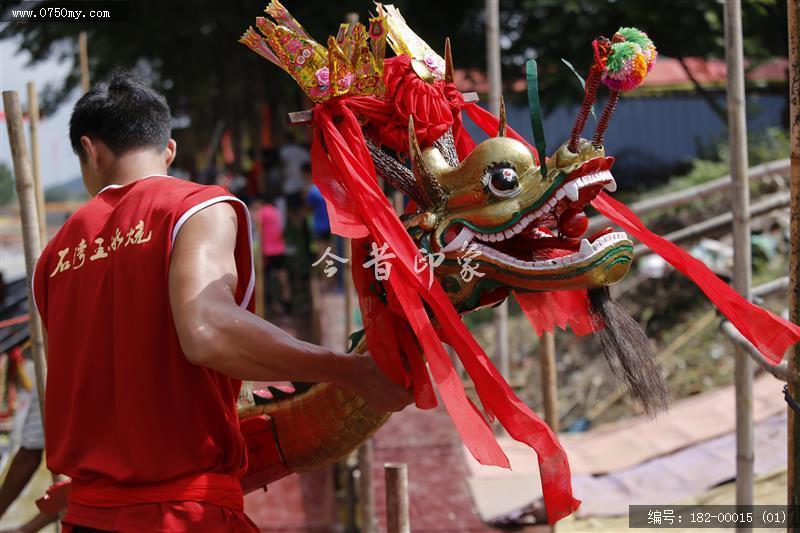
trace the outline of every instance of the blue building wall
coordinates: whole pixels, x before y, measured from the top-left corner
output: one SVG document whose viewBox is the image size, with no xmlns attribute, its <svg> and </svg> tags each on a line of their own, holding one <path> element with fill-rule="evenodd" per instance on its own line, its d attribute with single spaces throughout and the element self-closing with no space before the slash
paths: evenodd
<svg viewBox="0 0 800 533">
<path fill-rule="evenodd" d="M 606 154 L 616 156 L 615 174 L 623 183 L 644 170 L 652 171 L 653 175 L 663 174 L 681 163 L 697 157 L 703 147 L 712 147 L 727 138 L 724 124 L 700 96 L 666 96 L 646 98 L 622 98 L 605 135 Z M 788 100 L 785 96 L 769 94 L 748 95 L 748 131 L 751 135 L 769 128 L 782 126 Z M 544 116 L 544 124 L 548 155 L 567 140 L 579 106 L 559 106 Z M 509 124 L 529 141 L 532 137 L 528 108 L 521 105 L 508 105 L 507 110 Z M 594 130 L 594 119 L 590 115 L 583 137 L 590 138 Z M 476 138 L 486 137 L 468 120 L 467 127 Z M 594 108 L 598 118 L 605 100 Z M 724 96 L 719 96 L 720 102 L 724 106 Z"/>
</svg>

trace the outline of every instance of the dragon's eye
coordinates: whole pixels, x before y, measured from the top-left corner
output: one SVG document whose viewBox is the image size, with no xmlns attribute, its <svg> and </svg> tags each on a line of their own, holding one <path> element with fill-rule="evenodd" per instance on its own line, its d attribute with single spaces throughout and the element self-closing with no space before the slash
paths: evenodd
<svg viewBox="0 0 800 533">
<path fill-rule="evenodd" d="M 493 169 L 488 172 L 488 183 L 489 189 L 495 196 L 502 197 L 509 197 L 514 196 L 520 192 L 518 178 L 516 172 L 513 168 L 505 167 L 499 167 Z"/>
</svg>

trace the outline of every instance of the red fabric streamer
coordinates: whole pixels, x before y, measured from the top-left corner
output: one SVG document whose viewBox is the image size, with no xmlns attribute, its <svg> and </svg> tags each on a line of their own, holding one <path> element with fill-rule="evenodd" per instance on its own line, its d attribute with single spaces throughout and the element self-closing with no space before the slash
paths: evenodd
<svg viewBox="0 0 800 533">
<path fill-rule="evenodd" d="M 596 331 L 590 314 L 586 289 L 569 291 L 524 293 L 514 292 L 515 296 L 523 311 L 539 337 L 545 332 L 552 332 L 556 326 L 564 330 L 569 326 L 577 336 L 587 335 Z"/>
<path fill-rule="evenodd" d="M 718 277 L 703 263 L 676 245 L 651 232 L 637 216 L 626 206 L 603 192 L 591 203 L 597 210 L 647 246 L 662 257 L 675 268 L 692 280 L 743 335 L 773 364 L 778 364 L 782 359 L 788 347 L 800 341 L 800 326 L 779 317 L 751 303 Z"/>
<path fill-rule="evenodd" d="M 474 382 L 478 395 L 486 410 L 497 417 L 512 437 L 533 447 L 537 452 L 548 519 L 552 523 L 576 510 L 580 502 L 573 498 L 566 455 L 548 426 L 518 399 L 464 325 L 438 281 L 429 288 L 427 271 L 415 272 L 414 267 L 421 260 L 416 246 L 378 186 L 375 170 L 354 111 L 361 117 L 392 116 L 387 110 L 388 105 L 371 105 L 370 98 L 348 98 L 326 102 L 315 107 L 314 114 L 316 128 L 312 164 L 321 164 L 323 172 L 315 175 L 315 179 L 339 182 L 336 186 L 319 187 L 336 214 L 348 213 L 350 228 L 365 228 L 379 247 L 385 244 L 396 257 L 390 260 L 391 272 L 384 284 L 388 306 L 401 319 L 390 326 L 408 358 L 418 404 L 422 407 L 430 407 L 429 393 L 424 390 L 426 381 L 421 375 L 424 368 L 416 354 L 424 353 L 445 406 L 468 449 L 480 463 L 509 467 L 508 460 L 496 441 L 487 422 L 467 396 L 442 342 L 451 343 Z M 381 342 L 373 337 L 386 335 L 386 329 L 376 330 L 374 319 L 383 324 L 392 324 L 382 314 L 387 307 L 370 302 L 378 317 L 365 318 L 368 345 Z M 378 364 L 396 381 L 405 383 L 409 372 L 387 358 L 379 356 Z M 415 116 L 425 109 L 424 102 L 412 90 L 394 86 L 395 93 L 410 102 L 416 102 Z M 407 350 L 415 340 L 402 333 L 408 323 L 422 350 Z M 443 339 L 432 325 L 429 309 L 441 330 Z M 428 105 L 427 109 L 439 114 L 444 107 Z M 462 150 L 469 142 L 456 130 L 453 135 L 462 138 Z M 346 193 L 346 201 L 336 195 L 336 191 Z M 361 270 L 363 263 L 352 270 Z"/>
</svg>

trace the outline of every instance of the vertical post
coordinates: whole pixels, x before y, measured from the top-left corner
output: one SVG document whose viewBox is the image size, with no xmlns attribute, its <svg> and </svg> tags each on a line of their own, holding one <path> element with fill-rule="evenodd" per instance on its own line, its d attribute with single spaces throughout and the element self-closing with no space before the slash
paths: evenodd
<svg viewBox="0 0 800 533">
<path fill-rule="evenodd" d="M 790 128 L 791 150 L 791 172 L 790 176 L 791 188 L 790 223 L 791 232 L 789 309 L 790 320 L 796 323 L 800 322 L 800 3 L 796 0 L 788 0 L 789 73 Z M 800 506 L 800 421 L 797 414 L 791 408 L 787 408 L 788 416 L 788 451 L 787 502 L 789 506 Z M 788 361 L 790 376 L 794 378 L 788 385 L 791 396 L 796 399 L 800 393 L 800 348 L 796 345 L 790 349 Z"/>
<path fill-rule="evenodd" d="M 345 265 L 343 269 L 343 287 L 345 303 L 345 347 L 347 347 L 349 337 L 353 332 L 354 323 L 353 316 L 353 292 L 354 288 L 352 274 L 352 240 L 349 238 L 343 238 Z"/>
<path fill-rule="evenodd" d="M 79 32 L 79 60 L 81 76 L 81 85 L 84 93 L 88 92 L 90 85 L 88 53 L 87 35 L 85 31 Z"/>
<path fill-rule="evenodd" d="M 554 333 L 550 332 L 544 332 L 540 340 L 541 374 L 545 420 L 555 434 L 559 432 L 559 421 L 557 401 L 557 377 Z"/>
<path fill-rule="evenodd" d="M 502 89 L 501 84 L 501 56 L 499 39 L 500 35 L 499 24 L 499 0 L 485 0 L 486 18 L 486 39 L 487 61 L 487 68 L 489 87 L 489 110 L 496 115 L 499 114 L 500 98 Z"/>
<path fill-rule="evenodd" d="M 41 319 L 34 305 L 31 282 L 36 263 L 41 252 L 41 245 L 38 226 L 37 205 L 32 172 L 25 139 L 22 114 L 18 93 L 14 91 L 3 91 L 2 95 L 10 146 L 12 154 L 16 187 L 21 213 L 29 308 L 29 323 L 31 342 L 31 349 L 35 369 L 42 419 L 44 420 L 46 365 Z"/>
<path fill-rule="evenodd" d="M 345 344 L 353 331 L 353 299 L 352 258 L 352 243 L 351 239 L 347 238 L 344 243 L 345 247 L 345 257 L 348 265 L 344 274 L 345 312 Z M 359 14 L 356 12 L 348 12 L 345 16 L 346 22 L 350 25 L 356 25 L 359 21 Z M 369 473 L 371 476 L 371 468 Z"/>
<path fill-rule="evenodd" d="M 407 468 L 406 464 L 392 463 L 386 463 L 384 466 L 385 470 L 386 492 L 387 522 L 387 530 L 392 533 L 410 533 L 409 507 L 408 494 L 408 483 Z"/>
<path fill-rule="evenodd" d="M 489 111 L 498 116 L 500 107 L 500 99 L 502 90 L 501 81 L 501 67 L 499 19 L 499 0 L 485 0 L 486 16 L 486 35 L 487 67 L 489 86 Z M 508 332 L 508 303 L 505 301 L 495 309 L 495 336 L 497 340 L 496 350 L 501 373 L 506 380 L 510 378 Z"/>
<path fill-rule="evenodd" d="M 359 481 L 359 524 L 361 533 L 377 533 L 378 529 L 375 511 L 373 478 L 372 474 L 373 454 L 373 442 L 370 438 L 358 449 L 358 466 L 360 474 Z"/>
<path fill-rule="evenodd" d="M 265 286 L 264 267 L 262 247 L 259 241 L 253 248 L 254 260 L 254 267 L 256 271 L 256 284 L 255 288 L 256 308 L 256 315 L 262 318 L 266 318 Z M 260 230 L 257 234 L 260 242 Z"/>
<path fill-rule="evenodd" d="M 43 187 L 41 175 L 39 150 L 38 133 L 40 115 L 39 111 L 38 96 L 34 82 L 27 82 L 28 108 L 32 167 L 35 194 L 36 194 L 40 242 L 43 247 L 47 240 L 47 227 L 45 205 Z"/>
<path fill-rule="evenodd" d="M 725 47 L 726 51 L 728 125 L 730 149 L 731 199 L 733 215 L 734 265 L 733 283 L 736 290 L 749 300 L 751 284 L 751 253 L 749 207 L 749 185 L 747 175 L 748 160 L 747 151 L 741 10 L 740 0 L 726 0 L 724 6 Z M 753 364 L 748 354 L 737 348 L 735 363 L 737 466 L 736 489 L 736 505 L 749 505 L 753 504 L 753 435 L 752 396 Z"/>
</svg>

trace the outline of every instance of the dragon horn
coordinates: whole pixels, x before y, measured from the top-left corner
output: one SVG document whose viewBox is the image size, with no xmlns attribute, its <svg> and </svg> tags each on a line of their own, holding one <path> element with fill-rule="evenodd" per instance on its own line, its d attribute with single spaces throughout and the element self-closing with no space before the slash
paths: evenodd
<svg viewBox="0 0 800 533">
<path fill-rule="evenodd" d="M 446 201 L 446 196 L 429 166 L 425 162 L 415 134 L 413 116 L 409 116 L 409 154 L 411 161 L 412 170 L 419 183 L 420 198 L 423 202 L 423 208 L 436 208 L 442 206 Z"/>
<path fill-rule="evenodd" d="M 499 121 L 498 132 L 497 137 L 505 137 L 507 134 L 507 128 L 506 109 L 503 97 L 501 94 L 499 104 Z"/>
<path fill-rule="evenodd" d="M 450 83 L 454 83 L 454 71 L 450 38 L 448 37 L 445 41 L 445 82 Z"/>
</svg>

